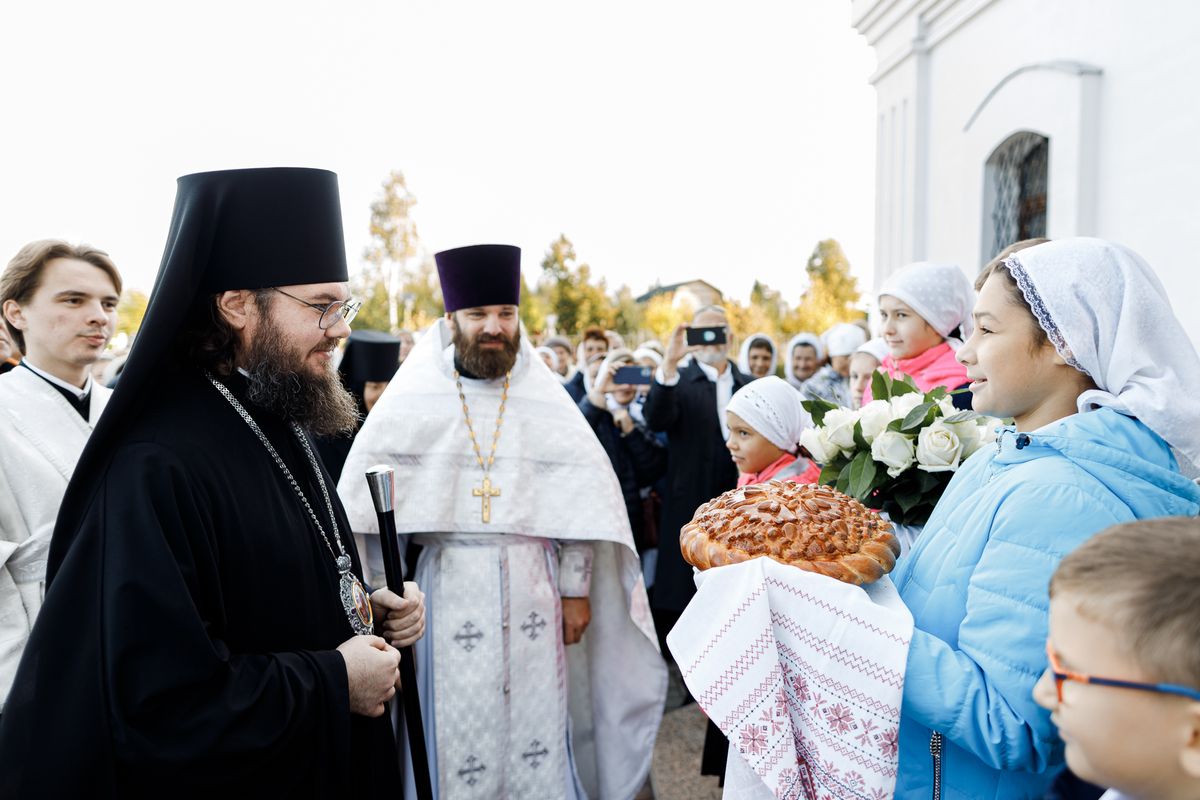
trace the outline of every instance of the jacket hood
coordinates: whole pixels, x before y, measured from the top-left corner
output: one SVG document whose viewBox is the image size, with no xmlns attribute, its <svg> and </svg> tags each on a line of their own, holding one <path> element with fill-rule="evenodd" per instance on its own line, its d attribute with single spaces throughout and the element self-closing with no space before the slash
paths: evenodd
<svg viewBox="0 0 1200 800">
<path fill-rule="evenodd" d="M 1200 487 L 1180 473 L 1178 464 L 1167 443 L 1142 422 L 1106 407 L 1065 418 L 1038 431 L 1018 433 L 1013 426 L 1002 427 L 997 438 L 995 464 L 999 466 L 1013 465 L 1060 453 L 1079 468 L 1092 475 L 1125 504 L 1139 518 L 1167 515 L 1196 516 L 1200 511 Z"/>
</svg>

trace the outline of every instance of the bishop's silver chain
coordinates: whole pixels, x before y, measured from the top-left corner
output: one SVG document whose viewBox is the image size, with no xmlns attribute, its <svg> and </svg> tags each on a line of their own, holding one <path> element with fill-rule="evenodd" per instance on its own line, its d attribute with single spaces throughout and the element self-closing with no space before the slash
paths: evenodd
<svg viewBox="0 0 1200 800">
<path fill-rule="evenodd" d="M 323 540 L 334 557 L 339 573 L 345 573 L 351 569 L 351 561 L 342 543 L 328 490 L 319 465 L 303 431 L 295 421 L 291 421 L 292 431 L 301 444 L 313 468 L 324 497 L 338 551 L 334 551 L 333 547 L 322 525 L 303 491 L 289 469 L 256 422 L 243 406 L 224 384 L 216 380 L 212 374 L 206 371 L 205 376 L 232 406 L 257 436 L 273 458 L 309 514 Z"/>
</svg>

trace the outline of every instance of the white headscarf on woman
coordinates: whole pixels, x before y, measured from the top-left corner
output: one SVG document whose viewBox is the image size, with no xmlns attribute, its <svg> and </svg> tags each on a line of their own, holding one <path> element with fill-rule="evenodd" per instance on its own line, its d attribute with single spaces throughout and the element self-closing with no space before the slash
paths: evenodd
<svg viewBox="0 0 1200 800">
<path fill-rule="evenodd" d="M 801 389 L 804 382 L 795 376 L 793 365 L 793 352 L 796 346 L 804 344 L 814 348 L 819 363 L 825 359 L 825 347 L 820 337 L 814 333 L 808 332 L 801 332 L 792 337 L 788 342 L 784 355 L 784 365 L 787 382 L 797 389 Z"/>
<path fill-rule="evenodd" d="M 552 348 L 544 346 L 535 348 L 535 352 L 540 356 L 549 356 L 551 364 L 550 365 L 551 370 L 557 372 L 559 365 L 559 358 L 557 353 Z"/>
<path fill-rule="evenodd" d="M 787 452 L 795 453 L 799 446 L 801 433 L 809 426 L 810 417 L 803 409 L 801 395 L 778 376 L 769 375 L 745 385 L 732 396 L 726 410 L 735 414 L 769 441 Z"/>
<path fill-rule="evenodd" d="M 882 337 L 876 337 L 861 345 L 855 352 L 862 352 L 873 356 L 880 364 L 886 356 L 890 354 L 890 350 Z"/>
<path fill-rule="evenodd" d="M 643 359 L 650 359 L 657 366 L 661 366 L 663 360 L 662 355 L 649 348 L 642 347 L 633 351 L 633 356 L 634 360 L 639 362 Z"/>
<path fill-rule="evenodd" d="M 850 356 L 867 341 L 867 333 L 860 326 L 850 323 L 840 323 L 833 326 L 822 335 L 828 354 L 831 358 L 837 356 Z"/>
<path fill-rule="evenodd" d="M 970 337 L 973 327 L 972 313 L 975 303 L 975 293 L 971 283 L 958 265 L 917 262 L 906 266 L 889 276 L 879 294 L 895 297 L 910 307 L 956 349 L 962 342 L 949 336 L 956 328 L 960 328 L 963 340 Z"/>
<path fill-rule="evenodd" d="M 1095 238 L 1068 238 L 1045 243 L 1012 254 L 1004 261 L 1039 323 L 1059 353 L 1069 364 L 1090 376 L 1098 388 L 1081 393 L 1077 402 L 1081 413 L 1105 406 L 1139 419 L 1195 465 L 1200 464 L 1200 358 L 1172 310 L 1166 292 L 1152 269 L 1139 255 L 1121 245 Z"/>
<path fill-rule="evenodd" d="M 769 346 L 771 353 L 771 361 L 767 374 L 771 375 L 775 373 L 778 360 L 778 354 L 776 344 L 769 334 L 760 332 L 747 337 L 741 346 L 738 361 L 738 368 L 748 376 L 751 375 L 749 360 L 749 353 L 754 343 L 765 341 Z"/>
</svg>

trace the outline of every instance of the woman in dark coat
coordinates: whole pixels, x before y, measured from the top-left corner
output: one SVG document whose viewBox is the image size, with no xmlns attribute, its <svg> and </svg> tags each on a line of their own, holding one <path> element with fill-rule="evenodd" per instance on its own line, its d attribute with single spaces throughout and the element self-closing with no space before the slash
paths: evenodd
<svg viewBox="0 0 1200 800">
<path fill-rule="evenodd" d="M 625 502 L 636 547 L 640 554 L 654 544 L 646 539 L 642 492 L 665 474 L 667 467 L 667 450 L 643 425 L 636 422 L 630 414 L 629 405 L 636 399 L 637 385 L 615 385 L 611 378 L 618 367 L 635 365 L 630 351 L 618 350 L 606 359 L 591 390 L 578 404 L 608 456 L 619 481 Z"/>
</svg>

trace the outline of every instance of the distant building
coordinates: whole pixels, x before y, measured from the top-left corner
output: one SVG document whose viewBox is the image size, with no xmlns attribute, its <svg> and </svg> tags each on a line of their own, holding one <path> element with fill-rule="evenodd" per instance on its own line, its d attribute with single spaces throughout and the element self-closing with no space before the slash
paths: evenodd
<svg viewBox="0 0 1200 800">
<path fill-rule="evenodd" d="M 851 0 L 851 23 L 875 49 L 879 67 L 871 80 L 877 91 L 876 232 L 874 288 L 904 263 L 923 259 L 956 261 L 972 276 L 1000 249 L 1021 237 L 1093 235 L 1121 242 L 1141 253 L 1157 271 L 1192 341 L 1200 343 L 1200 271 L 1195 266 L 1200 250 L 1200 163 L 1194 152 L 1200 139 L 1200 104 L 1194 102 L 1200 57 L 1194 34 L 1200 27 L 1200 4 L 1188 0 L 1054 0 Z"/>
<path fill-rule="evenodd" d="M 703 280 L 694 280 L 663 286 L 656 286 L 637 298 L 636 303 L 643 305 L 655 297 L 662 295 L 673 294 L 672 306 L 676 308 L 686 305 L 695 310 L 708 305 L 720 305 L 723 301 L 723 295 L 720 290 Z"/>
</svg>

